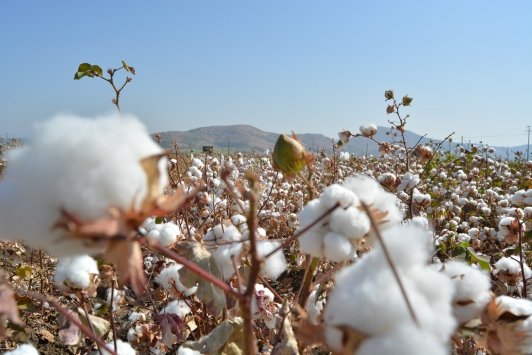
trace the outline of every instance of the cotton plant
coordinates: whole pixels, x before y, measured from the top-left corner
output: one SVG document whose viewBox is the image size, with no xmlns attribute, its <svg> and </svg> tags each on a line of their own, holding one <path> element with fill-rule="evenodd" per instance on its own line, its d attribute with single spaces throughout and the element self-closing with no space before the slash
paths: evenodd
<svg viewBox="0 0 532 355">
<path fill-rule="evenodd" d="M 413 333 L 401 338 L 400 354 L 442 353 L 448 353 L 449 342 L 457 323 L 453 315 L 452 302 L 455 288 L 450 278 L 427 266 L 432 254 L 432 243 L 425 231 L 416 226 L 409 225 L 395 226 L 383 231 L 382 237 L 404 286 L 407 298 L 415 315 L 414 319 L 386 260 L 383 250 L 379 244 L 354 264 L 346 267 L 335 275 L 335 285 L 328 299 L 324 315 L 327 343 L 332 350 L 339 351 L 346 350 L 345 347 L 354 345 L 349 339 L 356 343 L 364 354 L 382 353 L 382 349 L 389 349 L 398 338 L 398 334 L 404 334 L 403 329 L 412 329 Z M 426 348 L 420 349 L 419 344 L 425 344 Z M 375 295 L 385 295 L 385 300 Z"/>
<path fill-rule="evenodd" d="M 361 175 L 349 178 L 342 184 L 334 184 L 327 187 L 320 197 L 309 202 L 299 214 L 300 231 L 312 226 L 309 230 L 305 231 L 299 239 L 299 243 L 302 251 L 316 257 L 324 257 L 333 261 L 340 261 L 349 259 L 355 251 L 354 244 L 367 236 L 371 228 L 370 219 L 362 207 L 361 203 L 365 204 L 374 211 L 374 215 L 379 217 L 380 228 L 384 228 L 402 221 L 402 213 L 397 205 L 397 200 L 395 196 L 384 191 L 377 181 Z M 336 209 L 316 223 L 317 219 L 336 206 Z"/>
</svg>

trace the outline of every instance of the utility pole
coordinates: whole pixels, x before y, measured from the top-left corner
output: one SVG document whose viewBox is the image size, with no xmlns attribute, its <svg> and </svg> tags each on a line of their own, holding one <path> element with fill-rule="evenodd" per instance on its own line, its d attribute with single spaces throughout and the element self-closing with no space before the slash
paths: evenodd
<svg viewBox="0 0 532 355">
<path fill-rule="evenodd" d="M 527 127 L 528 138 L 527 147 L 527 161 L 529 160 L 529 156 L 530 140 L 530 135 L 531 127 L 529 124 Z"/>
</svg>

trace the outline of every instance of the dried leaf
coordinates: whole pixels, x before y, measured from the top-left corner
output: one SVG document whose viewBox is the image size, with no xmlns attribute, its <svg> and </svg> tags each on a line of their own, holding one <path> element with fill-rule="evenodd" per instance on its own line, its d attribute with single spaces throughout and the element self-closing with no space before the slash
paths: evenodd
<svg viewBox="0 0 532 355">
<path fill-rule="evenodd" d="M 23 325 L 22 321 L 19 316 L 17 303 L 15 299 L 15 295 L 11 287 L 7 282 L 7 278 L 3 271 L 0 271 L 0 339 L 6 336 L 6 328 L 4 327 L 7 320 L 12 323 L 21 326 Z"/>
<path fill-rule="evenodd" d="M 196 295 L 216 315 L 220 315 L 226 303 L 226 298 L 224 292 L 217 287 L 185 268 L 180 268 L 179 273 L 180 279 L 184 286 L 188 288 L 194 287 L 197 283 L 198 287 Z M 179 243 L 177 251 L 180 255 L 197 264 L 203 269 L 218 278 L 222 278 L 220 270 L 214 259 L 204 246 L 197 242 L 187 241 Z"/>
<path fill-rule="evenodd" d="M 281 334 L 280 334 L 282 341 L 275 345 L 272 351 L 272 355 L 297 355 L 299 354 L 297 341 L 292 327 L 290 308 L 287 302 L 283 306 L 283 311 L 286 316 L 284 317 L 281 329 Z"/>
<path fill-rule="evenodd" d="M 53 343 L 55 342 L 55 338 L 53 334 L 49 331 L 47 329 L 41 328 L 37 330 L 36 333 L 40 339 L 43 339 L 49 342 L 49 343 Z"/>
<path fill-rule="evenodd" d="M 59 329 L 58 333 L 58 337 L 60 342 L 65 345 L 70 345 L 70 346 L 79 344 L 81 333 L 77 325 L 70 322 L 67 318 L 62 315 L 59 315 L 58 322 Z M 69 313 L 74 317 L 79 320 L 79 315 L 75 312 L 69 309 Z"/>
<path fill-rule="evenodd" d="M 243 320 L 240 318 L 236 318 L 231 320 L 226 320 L 214 329 L 208 334 L 202 337 L 197 341 L 186 341 L 182 346 L 190 349 L 195 350 L 207 355 L 214 354 L 222 354 L 229 355 L 244 354 L 243 350 L 241 350 L 244 344 L 243 339 Z"/>
<path fill-rule="evenodd" d="M 90 322 L 95 333 L 99 337 L 103 337 L 109 333 L 110 329 L 110 322 L 100 317 L 93 315 L 89 315 Z M 84 310 L 78 307 L 78 312 L 80 320 L 86 325 L 89 326 Z"/>
<path fill-rule="evenodd" d="M 161 328 L 162 336 L 162 341 L 166 346 L 171 347 L 178 342 L 182 342 L 185 338 L 185 326 L 184 322 L 178 315 L 171 313 L 165 313 L 156 315 L 156 319 Z"/>
<path fill-rule="evenodd" d="M 142 203 L 141 211 L 146 211 L 152 207 L 153 203 L 161 194 L 160 189 L 160 177 L 159 162 L 161 158 L 167 155 L 166 153 L 162 153 L 150 156 L 141 160 L 140 163 L 146 175 L 147 183 L 147 187 L 146 194 Z"/>
<path fill-rule="evenodd" d="M 111 240 L 105 254 L 107 260 L 115 264 L 117 272 L 119 285 L 122 286 L 128 281 L 130 281 L 135 294 L 140 297 L 145 294 L 145 288 L 146 280 L 144 275 L 142 251 L 138 242 L 133 240 Z"/>
</svg>

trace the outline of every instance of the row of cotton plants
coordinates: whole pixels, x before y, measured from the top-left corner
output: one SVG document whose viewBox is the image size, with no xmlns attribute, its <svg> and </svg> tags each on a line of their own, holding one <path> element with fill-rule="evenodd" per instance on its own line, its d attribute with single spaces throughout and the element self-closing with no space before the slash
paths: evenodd
<svg viewBox="0 0 532 355">
<path fill-rule="evenodd" d="M 11 354 L 47 353 L 54 346 L 65 352 L 134 354 L 307 353 L 314 351 L 356 354 L 481 354 L 524 354 L 532 352 L 532 294 L 529 246 L 532 213 L 531 164 L 523 161 L 502 161 L 495 158 L 489 147 L 464 147 L 447 153 L 440 144 L 409 146 L 400 138 L 406 122 L 397 112 L 410 104 L 412 98 L 397 100 L 387 91 L 388 114 L 397 114 L 399 121 L 391 121 L 397 142 L 380 142 L 382 156 L 355 157 L 341 150 L 348 139 L 373 139 L 377 128 L 374 124 L 362 125 L 358 134 L 343 130 L 332 152 L 312 156 L 294 136 L 281 136 L 272 155 L 184 154 L 177 148 L 167 153 L 153 141 L 140 121 L 130 116 L 110 116 L 89 119 L 62 115 L 42 124 L 28 144 L 7 154 L 8 168 L 0 185 L 0 233 L 4 255 L 11 255 L 12 263 L 3 262 L 0 305 L 2 345 Z"/>
</svg>

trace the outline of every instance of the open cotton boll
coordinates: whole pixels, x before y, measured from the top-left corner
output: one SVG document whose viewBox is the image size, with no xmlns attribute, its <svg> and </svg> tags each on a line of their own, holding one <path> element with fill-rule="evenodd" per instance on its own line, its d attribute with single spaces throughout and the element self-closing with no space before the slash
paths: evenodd
<svg viewBox="0 0 532 355">
<path fill-rule="evenodd" d="M 521 267 L 519 261 L 509 257 L 502 257 L 495 263 L 495 267 L 494 274 L 498 276 L 502 281 L 512 281 L 517 282 L 521 281 L 521 274 L 522 276 Z M 532 271 L 528 265 L 525 262 L 523 265 L 524 275 L 526 279 L 532 278 Z"/>
<path fill-rule="evenodd" d="M 464 262 L 456 261 L 449 261 L 441 265 L 434 265 L 435 268 L 448 276 L 453 283 L 455 288 L 455 292 L 453 298 L 453 313 L 459 323 L 465 323 L 475 318 L 479 317 L 491 299 L 491 281 L 489 273 L 483 271 L 472 267 Z"/>
<path fill-rule="evenodd" d="M 202 353 L 198 351 L 182 346 L 180 346 L 177 351 L 177 355 L 202 355 Z"/>
<path fill-rule="evenodd" d="M 377 132 L 377 126 L 374 124 L 368 124 L 364 125 L 361 125 L 359 128 L 361 134 L 366 137 L 370 137 L 376 134 Z"/>
<path fill-rule="evenodd" d="M 350 258 L 353 254 L 353 247 L 351 242 L 342 235 L 335 232 L 330 232 L 325 235 L 324 240 L 324 252 L 325 256 L 328 260 L 340 262 L 346 260 Z"/>
<path fill-rule="evenodd" d="M 159 313 L 162 314 L 175 314 L 179 316 L 181 318 L 183 318 L 191 312 L 191 309 L 185 301 L 181 300 L 175 300 L 168 303 L 168 305 Z"/>
<path fill-rule="evenodd" d="M 449 350 L 448 346 L 439 341 L 431 334 L 413 325 L 406 325 L 388 334 L 377 337 L 373 337 L 363 342 L 357 350 L 356 355 L 373 355 L 377 354 L 400 355 L 424 355 L 428 354 L 435 355 L 445 355 L 449 354 Z"/>
<path fill-rule="evenodd" d="M 330 216 L 330 228 L 331 230 L 343 235 L 347 238 L 353 240 L 362 238 L 370 231 L 370 221 L 366 213 L 355 207 L 349 207 L 344 209 L 340 208 L 336 209 Z"/>
<path fill-rule="evenodd" d="M 179 271 L 183 266 L 180 264 L 172 263 L 164 268 L 160 273 L 154 280 L 160 285 L 167 291 L 172 294 L 174 294 L 176 290 L 183 293 L 185 296 L 189 296 L 193 294 L 197 291 L 197 286 L 190 288 L 185 287 L 181 282 L 179 276 Z"/>
<path fill-rule="evenodd" d="M 38 351 L 35 348 L 32 344 L 22 344 L 13 350 L 4 353 L 4 355 L 39 355 Z"/>
<path fill-rule="evenodd" d="M 177 238 L 177 236 L 181 234 L 180 228 L 175 223 L 171 222 L 166 222 L 168 223 L 163 224 L 159 232 L 159 238 L 158 240 L 161 245 L 165 246 L 169 246 L 176 242 Z"/>
<path fill-rule="evenodd" d="M 268 258 L 264 260 L 264 264 L 261 270 L 261 274 L 270 278 L 274 280 L 287 269 L 287 265 L 282 248 Z M 257 241 L 257 253 L 262 257 L 268 254 L 277 248 L 282 244 L 277 241 L 268 241 Z"/>
<path fill-rule="evenodd" d="M 325 299 L 321 300 L 316 299 L 318 296 L 317 289 L 315 289 L 309 295 L 305 304 L 305 310 L 307 313 L 310 322 L 315 325 L 319 325 L 319 318 L 324 308 L 325 303 Z"/>
<path fill-rule="evenodd" d="M 332 207 L 338 203 L 342 207 L 347 207 L 353 205 L 358 204 L 359 200 L 355 193 L 351 191 L 343 186 L 338 184 L 332 184 L 325 188 L 323 192 L 319 198 L 321 202 L 325 207 L 327 209 Z"/>
<path fill-rule="evenodd" d="M 311 228 L 300 236 L 298 239 L 300 247 L 302 252 L 318 257 L 323 257 L 323 239 L 329 228 L 324 227 L 324 223 L 329 222 L 329 217 L 325 217 L 321 222 L 317 223 Z M 298 213 L 299 225 L 298 231 L 299 231 L 309 226 L 317 220 L 326 210 L 326 209 L 319 199 L 313 199 Z"/>
<path fill-rule="evenodd" d="M 324 316 L 328 337 L 332 342 L 331 346 L 335 346 L 334 339 L 338 339 L 339 326 L 347 326 L 369 336 L 379 336 L 387 334 L 413 322 L 400 290 L 379 244 L 374 249 L 363 256 L 358 262 L 343 269 L 336 274 L 335 286 L 328 300 Z M 431 242 L 424 230 L 412 225 L 399 226 L 383 231 L 383 238 L 404 285 L 421 327 L 431 334 L 443 344 L 447 342 L 454 330 L 456 322 L 452 314 L 451 304 L 454 288 L 451 281 L 445 276 L 426 266 L 432 251 Z M 386 303 L 381 300 L 376 294 L 386 294 Z"/>
<path fill-rule="evenodd" d="M 119 355 L 136 355 L 137 353 L 130 344 L 119 339 L 117 339 L 116 342 L 116 353 Z M 101 350 L 101 354 L 104 355 L 110 355 L 112 354 L 103 348 L 99 350 Z M 106 343 L 109 348 L 114 350 L 114 341 L 110 341 L 112 342 Z M 95 355 L 100 355 L 100 351 L 93 351 L 92 354 Z"/>
<path fill-rule="evenodd" d="M 24 239 L 30 246 L 45 249 L 58 257 L 100 252 L 103 246 L 90 248 L 80 240 L 61 238 L 64 232 L 51 228 L 61 218 L 61 211 L 65 210 L 83 221 L 90 221 L 107 215 L 107 207 L 114 206 L 127 210 L 132 206 L 138 208 L 147 191 L 147 178 L 140 160 L 164 152 L 151 138 L 146 129 L 138 120 L 130 116 L 111 115 L 94 119 L 85 119 L 73 116 L 60 116 L 38 125 L 29 144 L 18 150 L 11 152 L 8 158 L 10 163 L 0 187 L 0 235 L 5 238 Z M 166 166 L 167 162 L 163 157 L 159 163 L 160 176 L 159 185 L 161 194 L 168 181 Z M 26 216 L 31 216 L 30 222 Z"/>
<path fill-rule="evenodd" d="M 240 264 L 240 256 L 242 252 L 243 248 L 243 242 L 235 242 L 228 244 L 223 244 L 219 246 L 213 251 L 211 253 L 220 269 L 222 275 L 225 280 L 229 279 L 236 271 L 233 262 L 233 257 L 235 257 L 236 264 L 237 268 Z"/>
<path fill-rule="evenodd" d="M 59 290 L 68 294 L 81 290 L 87 289 L 95 279 L 99 272 L 96 261 L 91 257 L 87 255 L 80 255 L 82 256 L 66 257 L 60 258 L 57 263 L 54 278 L 54 283 Z"/>
<path fill-rule="evenodd" d="M 403 214 L 399 208 L 397 197 L 393 194 L 386 192 L 377 181 L 369 177 L 363 175 L 359 175 L 346 179 L 344 186 L 355 193 L 360 200 L 368 206 L 381 212 L 385 212 L 386 215 L 381 223 L 381 228 L 389 226 L 401 222 L 403 218 Z"/>
</svg>

